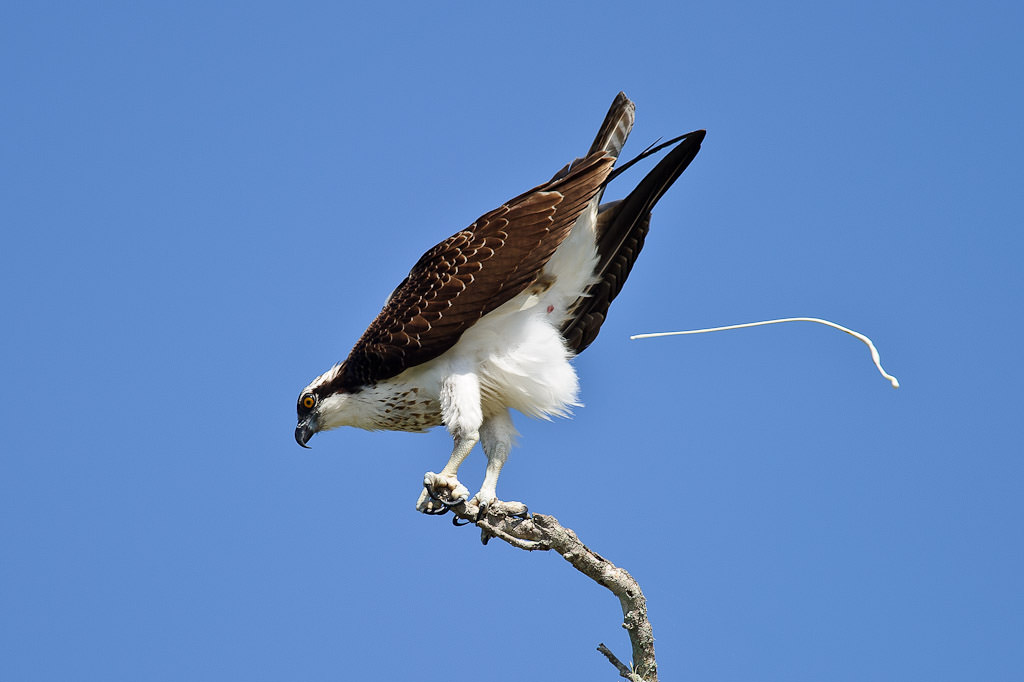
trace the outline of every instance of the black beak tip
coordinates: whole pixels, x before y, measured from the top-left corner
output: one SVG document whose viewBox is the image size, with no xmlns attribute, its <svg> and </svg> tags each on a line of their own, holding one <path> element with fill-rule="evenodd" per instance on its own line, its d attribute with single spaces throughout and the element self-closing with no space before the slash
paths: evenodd
<svg viewBox="0 0 1024 682">
<path fill-rule="evenodd" d="M 306 444 L 313 434 L 313 433 L 307 429 L 302 424 L 295 429 L 295 440 L 300 446 L 306 449 L 312 449 Z"/>
</svg>

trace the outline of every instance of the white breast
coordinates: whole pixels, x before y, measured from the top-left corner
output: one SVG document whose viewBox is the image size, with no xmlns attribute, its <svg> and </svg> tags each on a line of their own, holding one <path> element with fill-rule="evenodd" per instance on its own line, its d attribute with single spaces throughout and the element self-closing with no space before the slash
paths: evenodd
<svg viewBox="0 0 1024 682">
<path fill-rule="evenodd" d="M 566 416 L 578 403 L 579 381 L 571 364 L 572 352 L 567 349 L 559 331 L 572 306 L 593 281 L 593 273 L 598 261 L 594 235 L 596 202 L 581 216 L 570 234 L 552 257 L 537 283 L 485 316 L 466 331 L 455 345 L 440 356 L 351 396 L 348 408 L 350 426 L 374 429 L 420 430 L 440 423 L 439 395 L 443 378 L 453 373 L 471 371 L 479 378 L 483 416 L 490 417 L 510 408 L 532 417 Z"/>
<path fill-rule="evenodd" d="M 439 388 L 441 379 L 455 368 L 473 368 L 480 381 L 484 416 L 490 416 L 510 407 L 529 416 L 547 418 L 567 415 L 578 402 L 578 379 L 570 361 L 572 354 L 566 347 L 559 330 L 571 307 L 594 280 L 593 273 L 598 261 L 594 232 L 597 206 L 596 202 L 581 216 L 570 234 L 552 257 L 536 284 L 484 317 L 465 332 L 455 346 L 433 361 L 407 371 L 394 379 L 419 381 Z"/>
</svg>

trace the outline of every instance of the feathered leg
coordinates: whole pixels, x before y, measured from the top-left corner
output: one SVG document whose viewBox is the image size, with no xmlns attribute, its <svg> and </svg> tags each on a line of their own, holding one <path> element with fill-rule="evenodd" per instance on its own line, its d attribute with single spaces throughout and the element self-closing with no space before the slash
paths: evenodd
<svg viewBox="0 0 1024 682">
<path fill-rule="evenodd" d="M 511 447 L 513 438 L 517 434 L 507 409 L 499 413 L 484 419 L 480 431 L 481 444 L 488 459 L 485 475 L 481 488 L 474 498 L 480 506 L 482 514 L 496 498 L 496 484 Z"/>
<path fill-rule="evenodd" d="M 458 469 L 480 438 L 480 430 L 483 420 L 480 399 L 480 389 L 478 377 L 472 372 L 455 372 L 444 378 L 441 388 L 440 397 L 442 418 L 454 440 L 454 447 L 448 462 L 440 473 L 427 472 L 424 476 L 424 489 L 421 493 L 416 506 L 417 510 L 426 513 L 444 513 L 449 506 L 466 501 L 469 497 L 469 490 L 457 480 Z"/>
</svg>

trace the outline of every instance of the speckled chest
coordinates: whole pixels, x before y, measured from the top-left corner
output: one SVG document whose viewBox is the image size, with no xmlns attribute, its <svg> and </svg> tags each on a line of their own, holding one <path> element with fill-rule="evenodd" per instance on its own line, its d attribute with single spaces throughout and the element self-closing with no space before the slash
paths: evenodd
<svg viewBox="0 0 1024 682">
<path fill-rule="evenodd" d="M 417 432 L 441 425 L 442 421 L 439 401 L 417 387 L 399 390 L 377 392 L 371 399 L 375 403 L 374 410 L 375 428 L 386 430 L 407 431 Z"/>
</svg>

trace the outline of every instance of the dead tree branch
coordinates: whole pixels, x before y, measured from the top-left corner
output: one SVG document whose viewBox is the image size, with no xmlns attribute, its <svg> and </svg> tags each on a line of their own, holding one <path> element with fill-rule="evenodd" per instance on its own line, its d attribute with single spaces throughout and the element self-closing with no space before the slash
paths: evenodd
<svg viewBox="0 0 1024 682">
<path fill-rule="evenodd" d="M 632 668 L 624 665 L 603 643 L 597 648 L 617 669 L 621 677 L 634 682 L 658 682 L 657 665 L 655 660 L 653 631 L 647 617 L 646 600 L 636 580 L 625 570 L 615 565 L 582 543 L 574 531 L 564 527 L 552 515 L 528 514 L 526 506 L 520 503 L 495 501 L 482 516 L 475 502 L 470 501 L 451 507 L 456 525 L 464 525 L 457 522 L 473 523 L 481 529 L 481 540 L 485 544 L 492 538 L 498 538 L 517 548 L 529 551 L 554 550 L 575 568 L 612 592 L 619 599 L 623 614 L 623 627 L 627 630 L 632 647 Z"/>
</svg>

